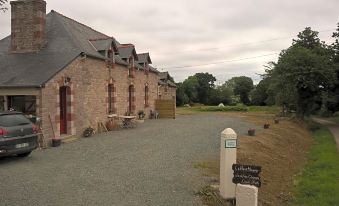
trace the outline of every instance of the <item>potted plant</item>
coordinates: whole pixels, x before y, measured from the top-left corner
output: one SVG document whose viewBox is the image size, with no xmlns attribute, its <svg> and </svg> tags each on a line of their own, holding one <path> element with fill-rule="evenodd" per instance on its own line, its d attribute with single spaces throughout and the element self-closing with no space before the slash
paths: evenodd
<svg viewBox="0 0 339 206">
<path fill-rule="evenodd" d="M 118 125 L 117 125 L 116 121 L 115 121 L 112 119 L 108 120 L 106 123 L 106 127 L 109 131 L 113 131 L 113 130 L 117 129 Z"/>
<path fill-rule="evenodd" d="M 145 114 L 143 110 L 140 110 L 140 112 L 139 110 L 137 114 L 138 116 L 137 122 L 142 123 L 144 122 Z"/>
<path fill-rule="evenodd" d="M 53 138 L 52 141 L 52 147 L 59 147 L 61 144 L 61 139 L 59 138 Z"/>
<path fill-rule="evenodd" d="M 275 124 L 279 124 L 279 119 L 277 118 L 275 118 L 274 121 Z"/>
<path fill-rule="evenodd" d="M 141 111 L 138 111 L 138 117 L 139 121 L 140 119 L 144 119 L 145 115 L 144 111 L 143 110 L 139 110 Z"/>
<path fill-rule="evenodd" d="M 88 137 L 92 136 L 95 132 L 95 130 L 93 128 L 89 127 L 85 129 L 83 133 L 83 137 L 87 138 Z"/>
<path fill-rule="evenodd" d="M 270 125 L 269 123 L 265 123 L 264 125 L 264 129 L 269 129 Z"/>
<path fill-rule="evenodd" d="M 250 128 L 248 131 L 248 135 L 250 136 L 254 136 L 255 134 L 255 129 L 254 128 Z"/>
</svg>

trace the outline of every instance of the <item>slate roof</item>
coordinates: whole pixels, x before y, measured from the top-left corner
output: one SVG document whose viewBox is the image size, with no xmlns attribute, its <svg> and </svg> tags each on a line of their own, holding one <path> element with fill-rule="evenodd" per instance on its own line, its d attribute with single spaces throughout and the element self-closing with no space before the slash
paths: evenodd
<svg viewBox="0 0 339 206">
<path fill-rule="evenodd" d="M 109 38 L 93 39 L 91 39 L 89 40 L 93 46 L 94 46 L 97 51 L 103 51 L 108 50 L 111 46 L 113 42 L 115 45 L 115 41 L 113 37 L 112 39 L 111 37 Z"/>
<path fill-rule="evenodd" d="M 105 57 L 101 55 L 98 51 L 105 49 L 111 45 L 108 45 L 112 42 L 119 46 L 119 45 L 125 47 L 126 45 L 121 44 L 112 37 L 110 37 L 89 27 L 52 10 L 49 14 L 46 15 L 46 30 L 47 46 L 38 52 L 32 53 L 14 54 L 9 51 L 11 39 L 10 35 L 0 41 L 0 87 L 41 87 L 55 75 L 67 66 L 80 55 L 85 54 L 88 56 L 105 60 Z M 129 64 L 121 59 L 132 48 L 124 49 L 120 48 L 119 51 L 121 56 L 116 56 L 116 64 L 127 65 Z M 158 72 L 155 68 L 152 72 Z M 133 47 L 136 56 L 137 57 L 134 46 Z"/>
<path fill-rule="evenodd" d="M 159 73 L 159 71 L 155 68 L 153 66 L 149 65 L 149 68 L 151 72 Z"/>
<path fill-rule="evenodd" d="M 121 44 L 117 46 L 119 47 L 118 48 L 119 56 L 124 59 L 124 58 L 128 59 L 132 54 L 134 56 L 135 60 L 138 60 L 138 56 L 136 52 L 135 47 L 133 44 Z"/>
<path fill-rule="evenodd" d="M 140 53 L 142 54 L 137 54 L 138 56 L 138 61 L 137 63 L 141 64 L 145 63 L 152 64 L 152 63 L 149 53 Z"/>
<path fill-rule="evenodd" d="M 176 87 L 176 84 L 169 79 L 170 76 L 168 72 L 161 72 L 157 75 L 159 75 L 159 80 L 158 84 L 161 85 L 167 85 L 172 87 Z"/>
<path fill-rule="evenodd" d="M 169 73 L 167 72 L 160 72 L 159 75 L 159 79 L 163 80 L 167 80 L 169 76 Z"/>
</svg>

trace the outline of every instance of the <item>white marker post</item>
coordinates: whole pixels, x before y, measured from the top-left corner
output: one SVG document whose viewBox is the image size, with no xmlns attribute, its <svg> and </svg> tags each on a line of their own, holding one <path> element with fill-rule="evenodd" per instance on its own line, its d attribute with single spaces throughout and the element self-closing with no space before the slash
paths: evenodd
<svg viewBox="0 0 339 206">
<path fill-rule="evenodd" d="M 235 199 L 236 195 L 236 186 L 232 181 L 233 175 L 232 164 L 236 164 L 237 140 L 237 135 L 233 129 L 229 128 L 227 128 L 221 133 L 221 137 L 220 166 L 220 195 L 225 199 Z"/>
<path fill-rule="evenodd" d="M 257 206 L 258 204 L 258 188 L 254 186 L 248 185 L 237 184 L 236 193 L 236 202 L 237 206 Z"/>
</svg>

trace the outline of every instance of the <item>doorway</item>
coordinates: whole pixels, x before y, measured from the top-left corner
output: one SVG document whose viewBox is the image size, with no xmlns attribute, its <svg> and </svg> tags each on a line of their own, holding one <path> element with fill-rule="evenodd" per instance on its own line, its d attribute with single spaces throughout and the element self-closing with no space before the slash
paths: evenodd
<svg viewBox="0 0 339 206">
<path fill-rule="evenodd" d="M 70 87 L 62 86 L 64 87 L 60 87 L 60 135 L 65 134 L 67 134 L 67 120 L 67 96 L 69 88 Z"/>
</svg>

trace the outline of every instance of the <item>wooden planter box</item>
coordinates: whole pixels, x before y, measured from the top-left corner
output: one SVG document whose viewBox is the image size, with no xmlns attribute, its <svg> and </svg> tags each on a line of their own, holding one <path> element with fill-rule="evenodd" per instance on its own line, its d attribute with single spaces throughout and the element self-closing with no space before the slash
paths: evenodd
<svg viewBox="0 0 339 206">
<path fill-rule="evenodd" d="M 52 147 L 59 147 L 61 144 L 61 139 L 52 139 Z"/>
</svg>

